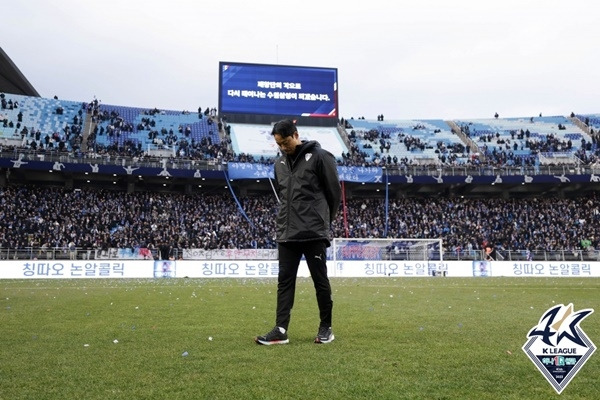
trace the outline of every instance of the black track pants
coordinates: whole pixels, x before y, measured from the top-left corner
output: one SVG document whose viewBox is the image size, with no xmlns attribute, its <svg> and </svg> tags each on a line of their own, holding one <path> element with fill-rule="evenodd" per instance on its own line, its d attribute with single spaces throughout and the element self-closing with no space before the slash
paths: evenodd
<svg viewBox="0 0 600 400">
<path fill-rule="evenodd" d="M 279 268 L 277 298 L 276 325 L 287 329 L 290 321 L 290 315 L 294 302 L 297 273 L 300 261 L 304 254 L 314 284 L 320 316 L 320 326 L 330 327 L 332 322 L 332 313 L 333 303 L 331 295 L 331 286 L 327 275 L 326 254 L 326 243 L 321 241 L 278 243 Z"/>
</svg>

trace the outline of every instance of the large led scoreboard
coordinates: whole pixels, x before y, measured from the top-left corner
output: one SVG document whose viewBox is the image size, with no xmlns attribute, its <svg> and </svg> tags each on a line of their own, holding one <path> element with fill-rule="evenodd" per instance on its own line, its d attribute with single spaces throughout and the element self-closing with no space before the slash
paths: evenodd
<svg viewBox="0 0 600 400">
<path fill-rule="evenodd" d="M 316 121 L 330 121 L 327 125 L 334 125 L 339 117 L 338 100 L 338 74 L 336 68 L 328 68 L 224 62 L 219 62 L 219 110 L 221 115 L 226 115 L 228 119 L 250 122 L 258 122 L 278 116 L 282 118 L 286 117 L 312 121 L 316 125 L 324 125 Z"/>
</svg>

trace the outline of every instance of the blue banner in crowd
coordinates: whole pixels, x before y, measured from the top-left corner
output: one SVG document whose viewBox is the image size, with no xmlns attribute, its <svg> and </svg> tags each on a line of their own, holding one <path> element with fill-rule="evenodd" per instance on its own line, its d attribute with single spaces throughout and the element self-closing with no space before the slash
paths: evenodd
<svg viewBox="0 0 600 400">
<path fill-rule="evenodd" d="M 380 183 L 382 183 L 382 168 L 378 167 L 359 167 L 341 166 L 337 166 L 340 181 L 353 182 Z"/>
<path fill-rule="evenodd" d="M 228 173 L 230 179 L 253 179 L 270 178 L 274 178 L 274 169 L 272 164 L 247 163 L 233 162 L 228 162 Z"/>
<path fill-rule="evenodd" d="M 274 178 L 274 170 L 272 164 L 243 163 L 237 162 L 228 162 L 228 171 L 230 179 L 251 179 Z M 340 181 L 355 182 L 382 182 L 382 169 L 379 167 L 359 167 L 337 166 Z"/>
</svg>

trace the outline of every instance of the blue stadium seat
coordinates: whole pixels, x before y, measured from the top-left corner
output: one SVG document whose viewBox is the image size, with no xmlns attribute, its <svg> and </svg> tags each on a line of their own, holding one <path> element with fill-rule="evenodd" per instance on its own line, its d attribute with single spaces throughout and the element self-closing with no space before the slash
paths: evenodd
<svg viewBox="0 0 600 400">
<path fill-rule="evenodd" d="M 41 135 L 40 143 L 46 135 L 52 136 L 55 132 L 64 137 L 65 127 L 73 125 L 75 117 L 81 120 L 80 111 L 85 118 L 85 110 L 82 110 L 83 106 L 82 102 L 69 101 L 65 100 L 25 96 L 13 94 L 5 94 L 5 100 L 18 103 L 18 107 L 0 109 L 0 121 L 6 119 L 14 124 L 13 128 L 5 127 L 0 122 L 0 138 L 21 138 L 21 131 L 25 126 L 29 132 L 39 130 Z M 18 122 L 18 114 L 22 112 L 22 121 L 19 128 L 16 127 Z M 71 150 L 71 142 L 65 142 L 66 150 Z M 56 110 L 62 109 L 62 114 Z"/>
<path fill-rule="evenodd" d="M 186 138 L 190 141 L 193 139 L 198 142 L 203 138 L 207 137 L 211 138 L 212 143 L 216 144 L 220 143 L 220 139 L 217 133 L 217 127 L 209 125 L 206 117 L 199 119 L 197 113 L 183 113 L 179 111 L 167 110 L 161 110 L 157 113 L 151 114 L 149 109 L 111 105 L 101 105 L 100 108 L 101 113 L 114 113 L 122 118 L 126 122 L 132 125 L 132 132 L 122 132 L 118 138 L 110 137 L 105 134 L 101 136 L 97 137 L 97 143 L 103 145 L 109 146 L 115 144 L 119 144 L 127 140 L 137 143 L 141 143 L 142 147 L 145 149 L 147 145 L 152 145 L 154 141 L 148 136 L 149 132 L 154 131 L 158 131 L 158 137 L 164 140 L 165 136 L 162 132 L 172 132 L 173 136 L 178 140 Z M 111 120 L 104 120 L 98 124 L 106 131 L 111 123 Z M 143 120 L 149 120 L 153 121 L 154 125 L 149 127 Z M 185 129 L 189 126 L 190 132 L 189 136 L 185 136 Z M 179 132 L 180 126 L 184 132 Z"/>
<path fill-rule="evenodd" d="M 520 157 L 530 156 L 535 158 L 538 153 L 550 154 L 554 153 L 561 154 L 568 153 L 574 155 L 581 146 L 582 139 L 591 140 L 589 136 L 567 118 L 563 116 L 550 116 L 546 117 L 508 118 L 461 120 L 454 121 L 458 126 L 462 127 L 480 148 L 487 147 L 486 155 L 490 156 L 493 151 L 513 154 Z"/>
<path fill-rule="evenodd" d="M 467 146 L 452 131 L 447 123 L 442 120 L 389 120 L 385 121 L 359 120 L 347 120 L 352 127 L 346 130 L 350 133 L 354 131 L 356 144 L 360 150 L 365 152 L 368 156 L 367 160 L 372 161 L 375 153 L 385 156 L 396 156 L 400 159 L 406 158 L 420 164 L 421 160 L 435 160 L 439 160 L 441 153 L 454 153 L 453 146 L 458 145 L 464 150 Z M 386 149 L 382 153 L 380 139 L 390 143 L 389 153 Z M 463 159 L 466 155 L 462 151 L 457 156 L 456 160 Z M 371 131 L 377 132 L 375 140 L 367 133 Z"/>
</svg>

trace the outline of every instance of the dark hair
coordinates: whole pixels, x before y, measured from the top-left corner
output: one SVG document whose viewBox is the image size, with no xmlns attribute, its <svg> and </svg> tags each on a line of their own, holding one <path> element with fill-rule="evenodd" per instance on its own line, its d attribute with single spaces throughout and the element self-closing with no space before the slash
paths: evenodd
<svg viewBox="0 0 600 400">
<path fill-rule="evenodd" d="M 294 121 L 289 119 L 285 119 L 279 121 L 274 124 L 271 134 L 273 135 L 278 134 L 283 138 L 292 136 L 297 130 Z"/>
</svg>

